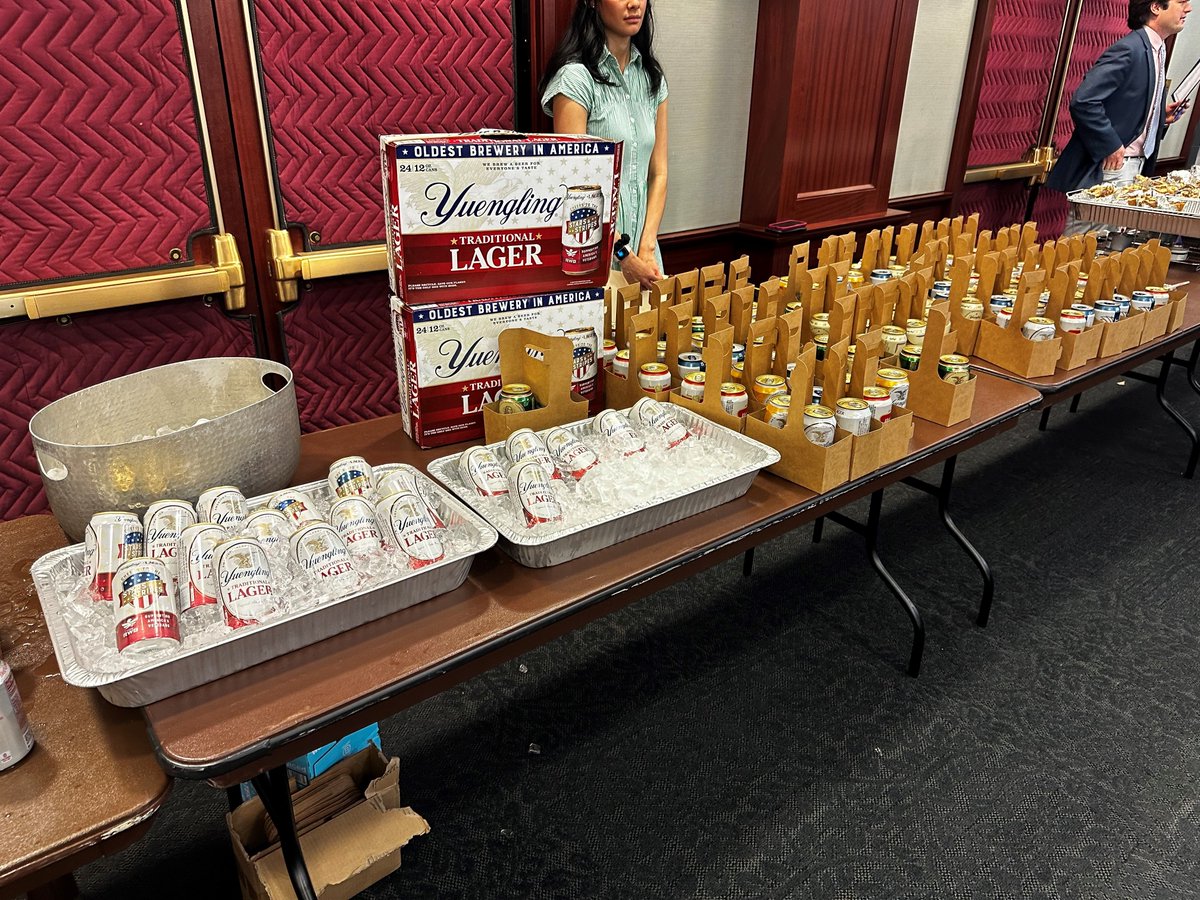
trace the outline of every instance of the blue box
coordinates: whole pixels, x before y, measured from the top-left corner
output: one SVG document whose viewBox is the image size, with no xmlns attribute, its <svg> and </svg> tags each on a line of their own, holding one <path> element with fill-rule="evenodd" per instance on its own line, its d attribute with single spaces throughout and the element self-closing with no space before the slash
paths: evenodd
<svg viewBox="0 0 1200 900">
<path fill-rule="evenodd" d="M 287 769 L 295 783 L 295 788 L 304 787 L 313 779 L 341 760 L 366 748 L 369 743 L 373 743 L 377 749 L 382 750 L 378 723 L 373 723 L 357 731 L 288 762 Z M 256 795 L 252 782 L 245 782 L 240 785 L 241 799 L 245 801 Z"/>
</svg>

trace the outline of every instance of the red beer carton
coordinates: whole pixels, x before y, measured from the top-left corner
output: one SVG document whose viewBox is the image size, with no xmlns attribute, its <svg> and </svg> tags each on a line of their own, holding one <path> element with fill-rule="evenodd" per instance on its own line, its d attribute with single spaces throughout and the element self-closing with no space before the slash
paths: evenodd
<svg viewBox="0 0 1200 900">
<path fill-rule="evenodd" d="M 594 288 L 531 296 L 452 303 L 409 304 L 393 296 L 391 310 L 401 408 L 405 432 L 422 447 L 428 448 L 482 437 L 484 433 L 482 406 L 496 399 L 501 389 L 499 335 L 506 328 L 523 327 L 551 335 L 562 335 L 582 329 L 593 329 L 596 336 L 602 333 L 604 314 L 604 288 Z M 576 370 L 575 390 L 590 399 L 599 383 L 593 356 L 592 378 L 582 366 Z"/>
<path fill-rule="evenodd" d="M 447 302 L 491 297 L 517 296 L 606 285 L 610 268 L 619 191 L 622 144 L 583 135 L 480 133 L 455 135 L 384 136 L 380 138 L 390 282 L 393 292 L 408 303 Z"/>
</svg>

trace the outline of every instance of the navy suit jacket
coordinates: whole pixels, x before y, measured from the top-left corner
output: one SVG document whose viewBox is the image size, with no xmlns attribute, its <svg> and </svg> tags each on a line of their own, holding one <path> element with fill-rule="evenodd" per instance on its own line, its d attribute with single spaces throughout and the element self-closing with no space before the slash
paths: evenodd
<svg viewBox="0 0 1200 900">
<path fill-rule="evenodd" d="M 1086 75 L 1071 100 L 1070 111 L 1075 126 L 1073 135 L 1049 175 L 1046 186 L 1065 192 L 1093 186 L 1102 181 L 1102 161 L 1119 148 L 1128 146 L 1141 132 L 1146 123 L 1155 83 L 1154 59 L 1150 41 L 1142 27 L 1109 46 Z M 1165 118 L 1166 92 L 1164 88 L 1159 120 L 1160 126 L 1154 154 L 1144 162 L 1143 173 L 1152 172 L 1166 126 Z"/>
</svg>

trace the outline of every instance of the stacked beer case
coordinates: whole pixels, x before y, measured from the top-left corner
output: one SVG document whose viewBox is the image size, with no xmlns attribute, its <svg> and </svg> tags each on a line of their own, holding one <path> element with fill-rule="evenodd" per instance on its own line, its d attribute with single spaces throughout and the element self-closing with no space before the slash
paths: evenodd
<svg viewBox="0 0 1200 900">
<path fill-rule="evenodd" d="M 381 149 L 393 329 L 401 405 L 406 431 L 421 447 L 433 447 L 483 436 L 482 405 L 496 399 L 501 387 L 498 339 L 504 328 L 523 327 L 554 335 L 591 327 L 597 338 L 603 334 L 604 296 L 615 233 L 622 145 L 587 136 L 482 132 L 459 135 L 382 136 Z"/>
</svg>

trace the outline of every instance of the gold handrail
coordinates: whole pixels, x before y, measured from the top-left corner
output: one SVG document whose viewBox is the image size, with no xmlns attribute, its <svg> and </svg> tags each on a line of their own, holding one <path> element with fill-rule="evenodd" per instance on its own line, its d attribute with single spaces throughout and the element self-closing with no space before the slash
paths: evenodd
<svg viewBox="0 0 1200 900">
<path fill-rule="evenodd" d="M 268 233 L 269 247 L 269 268 L 280 302 L 289 303 L 299 299 L 298 283 L 300 279 L 309 280 L 386 270 L 388 264 L 387 249 L 384 243 L 356 247 L 317 251 L 297 252 L 294 248 L 291 235 L 287 230 L 269 229 Z"/>
<path fill-rule="evenodd" d="M 0 318 L 25 316 L 31 319 L 48 318 L 106 309 L 120 308 L 202 295 L 221 295 L 228 310 L 242 309 L 245 305 L 244 272 L 233 236 L 228 234 L 210 235 L 212 262 L 181 269 L 156 272 L 129 274 L 0 292 Z"/>
<path fill-rule="evenodd" d="M 1044 147 L 1035 147 L 1032 152 L 1032 159 L 1027 161 L 968 169 L 964 175 L 964 183 L 976 183 L 997 180 L 1011 180 L 1029 178 L 1039 183 L 1043 183 L 1054 161 L 1054 149 L 1051 145 Z"/>
</svg>

